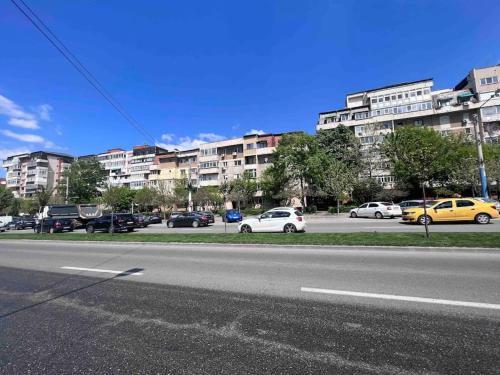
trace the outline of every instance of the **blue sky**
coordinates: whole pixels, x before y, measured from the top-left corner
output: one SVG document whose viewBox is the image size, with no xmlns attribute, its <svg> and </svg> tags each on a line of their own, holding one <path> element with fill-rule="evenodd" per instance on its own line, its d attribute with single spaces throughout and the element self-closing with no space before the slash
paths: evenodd
<svg viewBox="0 0 500 375">
<path fill-rule="evenodd" d="M 454 86 L 473 66 L 486 66 L 500 63 L 500 30 L 498 26 L 500 2 L 496 1 L 323 1 L 150 1 L 26 0 L 44 21 L 158 142 L 186 147 L 204 141 L 233 137 L 255 130 L 269 132 L 303 130 L 313 133 L 318 112 L 342 107 L 345 93 L 398 82 L 433 77 L 437 88 Z M 112 147 L 128 148 L 148 141 L 135 130 L 78 74 L 8 0 L 0 3 L 0 159 L 12 152 L 42 149 L 66 152 L 77 155 L 101 152 Z"/>
</svg>

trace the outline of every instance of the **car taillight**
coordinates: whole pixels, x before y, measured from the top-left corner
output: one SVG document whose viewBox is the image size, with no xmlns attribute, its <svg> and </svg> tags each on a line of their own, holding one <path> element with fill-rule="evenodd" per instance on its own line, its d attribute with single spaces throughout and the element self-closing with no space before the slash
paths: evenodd
<svg viewBox="0 0 500 375">
<path fill-rule="evenodd" d="M 201 216 L 201 219 L 205 220 L 209 218 L 206 216 Z"/>
<path fill-rule="evenodd" d="M 492 205 L 491 208 L 496 209 L 498 208 L 494 205 Z"/>
<path fill-rule="evenodd" d="M 56 222 L 55 225 L 56 227 L 60 227 L 62 224 L 60 222 Z"/>
<path fill-rule="evenodd" d="M 297 216 L 297 220 L 300 222 L 302 222 L 303 218 L 299 216 Z"/>
</svg>

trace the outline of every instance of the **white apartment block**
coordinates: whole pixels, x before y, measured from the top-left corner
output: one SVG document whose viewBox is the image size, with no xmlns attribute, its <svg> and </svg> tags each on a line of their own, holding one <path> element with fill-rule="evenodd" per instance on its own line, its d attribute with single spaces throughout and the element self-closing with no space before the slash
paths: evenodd
<svg viewBox="0 0 500 375">
<path fill-rule="evenodd" d="M 28 153 L 10 156 L 3 161 L 3 166 L 6 170 L 6 187 L 10 189 L 16 198 L 25 198 L 30 197 L 43 190 L 50 191 L 55 191 L 62 178 L 63 171 L 74 161 L 72 156 L 64 154 L 40 151 Z"/>
<path fill-rule="evenodd" d="M 459 132 L 473 134 L 473 115 L 477 115 L 484 128 L 484 141 L 498 141 L 500 136 L 500 96 L 493 96 L 500 87 L 500 66 L 473 69 L 461 82 L 451 89 L 433 90 L 434 82 L 431 78 L 417 81 L 401 83 L 346 95 L 345 108 L 320 113 L 316 130 L 335 128 L 341 124 L 349 127 L 360 140 L 364 157 L 368 156 L 376 144 L 382 140 L 385 134 L 401 126 L 429 126 L 444 134 Z M 394 181 L 383 159 L 379 158 L 370 174 L 384 184 L 389 185 Z"/>
</svg>

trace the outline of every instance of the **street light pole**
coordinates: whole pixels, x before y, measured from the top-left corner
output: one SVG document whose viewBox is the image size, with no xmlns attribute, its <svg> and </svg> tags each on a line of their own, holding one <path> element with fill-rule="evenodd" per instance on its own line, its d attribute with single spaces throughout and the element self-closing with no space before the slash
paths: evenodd
<svg viewBox="0 0 500 375">
<path fill-rule="evenodd" d="M 479 166 L 479 171 L 481 187 L 481 196 L 485 198 L 489 198 L 487 190 L 487 180 L 483 154 L 482 145 L 478 124 L 478 114 L 473 114 L 474 133 L 478 160 Z"/>
<path fill-rule="evenodd" d="M 481 186 L 481 195 L 485 198 L 489 198 L 487 188 L 487 179 L 485 167 L 482 146 L 483 141 L 484 143 L 484 136 L 483 125 L 481 119 L 481 108 L 490 100 L 500 94 L 500 89 L 497 89 L 491 97 L 486 100 L 483 104 L 478 107 L 477 113 L 473 114 L 474 133 L 477 152 L 478 161 L 479 165 L 479 170 Z"/>
</svg>

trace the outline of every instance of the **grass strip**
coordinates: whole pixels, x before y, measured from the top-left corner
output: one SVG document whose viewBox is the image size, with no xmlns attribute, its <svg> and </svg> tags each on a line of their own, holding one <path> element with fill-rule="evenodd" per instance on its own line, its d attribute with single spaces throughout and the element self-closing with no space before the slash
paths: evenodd
<svg viewBox="0 0 500 375">
<path fill-rule="evenodd" d="M 432 233 L 430 239 L 426 239 L 424 233 L 393 233 L 371 232 L 358 232 L 354 233 L 296 233 L 292 234 L 278 233 L 260 233 L 242 234 L 234 233 L 226 234 L 204 233 L 183 233 L 161 234 L 137 233 L 122 233 L 118 234 L 98 233 L 91 234 L 79 233 L 36 234 L 6 233 L 0 234 L 0 240 L 24 239 L 35 240 L 95 241 L 145 242 L 182 243 L 214 243 L 237 244 L 263 244 L 286 245 L 353 245 L 376 246 L 413 246 L 436 247 L 473 247 L 500 248 L 500 233 L 482 233 L 478 232 L 458 233 Z"/>
</svg>

